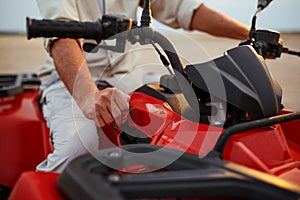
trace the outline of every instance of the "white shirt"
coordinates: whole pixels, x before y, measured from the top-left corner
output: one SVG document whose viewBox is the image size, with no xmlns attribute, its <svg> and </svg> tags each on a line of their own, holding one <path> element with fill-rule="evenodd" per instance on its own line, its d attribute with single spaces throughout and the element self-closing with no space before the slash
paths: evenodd
<svg viewBox="0 0 300 200">
<path fill-rule="evenodd" d="M 78 21 L 96 21 L 103 13 L 124 15 L 135 20 L 137 11 L 140 1 L 138 0 L 104 0 L 87 0 L 89 1 L 81 0 L 37 0 L 38 5 L 41 15 L 45 19 L 66 19 Z M 153 0 L 151 3 L 152 16 L 162 23 L 174 28 L 181 28 L 189 30 L 193 12 L 196 9 L 202 4 L 202 0 Z M 133 55 L 129 53 L 122 54 L 101 49 L 95 54 L 86 54 L 86 59 L 93 75 L 98 76 L 100 74 L 109 77 L 117 73 L 124 73 L 128 71 L 132 68 L 144 62 L 145 57 L 142 51 Z M 47 59 L 47 63 L 43 70 L 53 70 L 54 66 L 52 58 L 48 54 Z M 47 38 L 45 44 L 46 49 L 49 47 Z"/>
</svg>

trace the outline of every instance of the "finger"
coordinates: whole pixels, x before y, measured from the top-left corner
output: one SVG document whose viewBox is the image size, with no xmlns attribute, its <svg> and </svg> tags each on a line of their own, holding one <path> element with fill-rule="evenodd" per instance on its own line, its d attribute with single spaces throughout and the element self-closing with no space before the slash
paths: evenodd
<svg viewBox="0 0 300 200">
<path fill-rule="evenodd" d="M 115 106 L 113 107 L 114 109 L 113 111 L 114 117 L 116 121 L 119 125 L 125 122 L 127 119 L 129 107 L 124 105 L 120 105 L 124 102 L 116 101 L 114 102 Z"/>
<path fill-rule="evenodd" d="M 127 116 L 129 107 L 129 96 L 115 88 L 108 88 L 100 92 L 99 94 L 100 94 L 96 100 L 95 106 L 97 115 L 98 115 L 99 120 L 99 124 L 102 121 L 101 126 L 106 125 L 118 127 L 118 124 L 120 124 L 126 121 Z"/>
<path fill-rule="evenodd" d="M 112 114 L 115 121 L 117 125 L 120 125 L 122 121 L 122 112 L 119 107 L 116 103 L 117 102 L 113 101 L 112 106 Z"/>
<path fill-rule="evenodd" d="M 104 127 L 105 125 L 105 123 L 102 117 L 98 114 L 97 115 L 95 120 L 94 120 L 96 123 L 98 127 Z"/>
<path fill-rule="evenodd" d="M 118 112 L 120 112 L 120 121 L 118 118 L 118 122 L 122 124 L 123 123 L 127 120 L 127 118 L 129 111 L 129 99 L 130 99 L 129 95 L 127 95 L 119 91 L 114 92 L 116 93 L 116 97 L 114 98 L 114 102 L 115 104 L 118 108 Z"/>
<path fill-rule="evenodd" d="M 95 105 L 97 118 L 101 126 L 102 127 L 106 125 L 108 125 L 110 126 L 115 123 L 114 120 L 114 119 L 111 113 L 110 108 L 111 107 L 110 104 L 107 104 L 103 102 L 103 104 L 100 104 L 98 103 Z"/>
</svg>

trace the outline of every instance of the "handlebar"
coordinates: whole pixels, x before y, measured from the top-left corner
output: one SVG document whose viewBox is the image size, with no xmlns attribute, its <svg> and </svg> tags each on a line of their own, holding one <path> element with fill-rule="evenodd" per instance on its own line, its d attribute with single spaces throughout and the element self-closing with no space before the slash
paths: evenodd
<svg viewBox="0 0 300 200">
<path fill-rule="evenodd" d="M 26 19 L 27 25 L 27 35 L 28 39 L 39 37 L 44 37 L 48 38 L 52 37 L 65 38 L 73 38 L 77 39 L 79 38 L 90 39 L 95 39 L 99 44 L 102 40 L 107 39 L 117 34 L 131 29 L 132 25 L 132 20 L 120 15 L 104 15 L 102 19 L 95 22 L 81 22 L 73 21 L 51 20 L 45 19 L 41 20 L 31 19 L 27 17 Z"/>
<path fill-rule="evenodd" d="M 257 53 L 259 54 L 265 58 L 270 58 L 274 59 L 281 56 L 282 53 L 286 53 L 292 55 L 300 56 L 300 52 L 290 50 L 282 45 L 282 42 L 280 38 L 280 33 L 276 31 L 266 30 L 258 30 L 255 29 L 251 30 L 249 35 L 250 39 L 246 41 L 241 42 L 239 45 L 249 45 L 253 46 Z"/>
<path fill-rule="evenodd" d="M 27 18 L 27 33 L 28 39 L 39 37 L 44 37 L 73 38 L 94 39 L 98 43 L 105 39 L 116 38 L 116 46 L 105 46 L 99 45 L 97 47 L 120 52 L 125 48 L 125 40 L 128 40 L 133 43 L 138 42 L 141 44 L 145 44 L 158 43 L 164 50 L 174 70 L 178 71 L 180 74 L 185 75 L 183 69 L 183 65 L 173 44 L 164 36 L 148 27 L 143 26 L 139 27 L 132 20 L 121 15 L 104 15 L 101 20 L 99 19 L 95 22 L 85 22 L 54 20 L 39 20 Z M 85 49 L 91 49 L 88 42 Z M 93 49 L 96 45 L 91 44 Z M 124 33 L 126 34 L 119 34 Z"/>
<path fill-rule="evenodd" d="M 300 51 L 297 51 L 299 52 L 292 50 L 287 49 L 289 48 L 284 47 L 282 51 L 284 53 L 291 54 L 289 55 L 294 55 L 300 57 Z"/>
<path fill-rule="evenodd" d="M 85 22 L 67 21 L 69 22 L 64 21 L 40 20 L 31 19 L 27 18 L 27 28 L 28 32 L 27 33 L 28 39 L 39 37 L 53 37 L 66 38 L 70 37 L 75 38 L 80 38 L 93 39 L 98 40 L 98 38 L 102 38 L 102 35 L 103 29 L 101 24 L 100 21 L 94 22 Z"/>
<path fill-rule="evenodd" d="M 272 1 L 273 0 L 258 0 L 257 10 L 252 18 L 251 28 L 249 34 L 249 39 L 240 43 L 239 45 L 251 45 L 256 51 L 259 54 L 264 58 L 269 58 L 274 59 L 281 56 L 281 53 L 286 53 L 291 55 L 295 55 L 300 57 L 300 52 L 290 50 L 282 45 L 282 41 L 280 41 L 280 33 L 276 31 L 266 30 L 257 30 L 256 27 L 256 21 L 262 10 L 268 6 Z"/>
</svg>

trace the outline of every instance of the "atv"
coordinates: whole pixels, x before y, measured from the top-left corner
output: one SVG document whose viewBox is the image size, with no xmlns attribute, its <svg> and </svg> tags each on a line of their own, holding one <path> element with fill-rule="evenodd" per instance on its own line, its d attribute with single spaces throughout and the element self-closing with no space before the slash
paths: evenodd
<svg viewBox="0 0 300 200">
<path fill-rule="evenodd" d="M 224 55 L 203 63 L 191 64 L 184 66 L 175 48 L 167 37 L 149 27 L 149 22 L 145 21 L 140 25 L 124 16 L 107 15 L 95 22 L 73 22 L 27 19 L 28 38 L 42 37 L 81 38 L 96 40 L 97 44 L 85 42 L 83 49 L 89 52 L 102 48 L 114 51 L 124 52 L 126 41 L 153 46 L 169 73 L 160 77 L 159 83 L 144 84 L 131 93 L 129 118 L 119 129 L 105 128 L 107 139 L 116 147 L 102 150 L 75 158 L 61 174 L 50 172 L 34 172 L 36 164 L 45 158 L 52 149 L 47 128 L 38 104 L 40 95 L 38 76 L 32 74 L 2 75 L 1 80 L 1 130 L 8 130 L 1 145 L 3 155 L 0 167 L 1 178 L 0 183 L 4 191 L 13 188 L 8 199 L 160 199 L 164 198 L 177 199 L 221 198 L 238 199 L 300 199 L 300 113 L 285 110 L 281 102 L 282 90 L 268 69 L 265 59 L 280 57 L 282 52 L 300 56 L 298 52 L 292 51 L 282 45 L 279 32 L 256 29 L 256 19 L 262 11 L 272 0 L 258 0 L 257 11 L 253 17 L 249 40 L 241 42 L 239 46 L 225 51 Z M 115 46 L 99 46 L 100 40 L 115 39 Z M 145 0 L 143 16 L 150 13 L 150 2 Z"/>
</svg>

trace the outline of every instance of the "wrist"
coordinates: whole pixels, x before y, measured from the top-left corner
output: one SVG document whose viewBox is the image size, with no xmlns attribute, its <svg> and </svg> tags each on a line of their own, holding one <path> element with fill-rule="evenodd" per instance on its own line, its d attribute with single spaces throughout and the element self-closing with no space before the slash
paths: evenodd
<svg viewBox="0 0 300 200">
<path fill-rule="evenodd" d="M 99 91 L 96 89 L 93 91 L 91 91 L 81 95 L 77 95 L 73 96 L 76 102 L 85 116 L 85 117 L 89 119 L 94 120 L 96 116 L 95 115 L 95 99 L 96 93 Z"/>
</svg>

